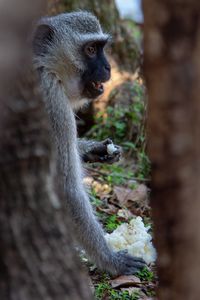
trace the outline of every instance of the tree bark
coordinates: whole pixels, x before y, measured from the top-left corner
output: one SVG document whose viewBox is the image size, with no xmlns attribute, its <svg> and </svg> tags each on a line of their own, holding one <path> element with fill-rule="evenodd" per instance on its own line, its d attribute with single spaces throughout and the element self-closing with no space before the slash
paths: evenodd
<svg viewBox="0 0 200 300">
<path fill-rule="evenodd" d="M 9 1 L 5 0 L 0 3 L 0 17 L 1 23 L 0 36 L 5 38 L 1 43 L 0 50 L 7 50 L 7 52 L 0 51 L 0 110 L 1 114 L 0 123 L 0 226 L 1 230 L 0 245 L 0 300 L 70 300 L 91 299 L 91 293 L 88 287 L 88 281 L 74 252 L 70 222 L 70 217 L 67 212 L 62 197 L 58 199 L 55 184 L 56 169 L 52 147 L 50 141 L 49 126 L 40 94 L 37 88 L 36 80 L 32 68 L 30 48 L 27 42 L 30 35 L 31 24 L 39 14 L 39 8 L 42 2 L 36 0 L 33 5 L 32 1 L 22 0 L 15 1 L 15 7 L 10 6 Z"/>
<path fill-rule="evenodd" d="M 152 191 L 151 200 L 155 230 L 155 242 L 158 252 L 159 300 L 180 300 L 184 299 L 191 300 L 198 300 L 200 293 L 199 279 L 200 275 L 200 176 L 200 103 L 199 99 L 200 89 L 200 0 L 143 0 L 145 22 L 144 27 L 144 45 L 145 71 L 149 96 L 148 129 L 148 146 L 150 158 L 152 162 Z"/>
</svg>

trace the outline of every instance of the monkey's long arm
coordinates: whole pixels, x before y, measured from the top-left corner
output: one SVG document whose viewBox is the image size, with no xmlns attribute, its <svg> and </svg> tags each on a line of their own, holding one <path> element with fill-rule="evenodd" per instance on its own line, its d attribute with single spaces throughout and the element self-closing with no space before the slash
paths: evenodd
<svg viewBox="0 0 200 300">
<path fill-rule="evenodd" d="M 121 152 L 121 147 L 114 145 L 115 149 L 112 154 L 108 153 L 107 146 L 110 144 L 112 144 L 112 140 L 108 138 L 108 139 L 105 140 L 100 142 L 91 140 L 78 139 L 78 147 L 80 156 L 83 162 L 90 163 L 98 162 L 111 164 L 120 160 L 121 155 L 122 151 Z"/>
<path fill-rule="evenodd" d="M 53 132 L 53 137 L 57 150 L 59 171 L 61 175 L 61 183 L 63 186 L 66 199 L 66 204 L 68 208 L 68 217 L 71 218 L 71 223 L 74 228 L 74 233 L 76 234 L 76 238 L 86 251 L 89 256 L 100 268 L 108 271 L 113 274 L 132 274 L 136 272 L 145 265 L 142 259 L 133 257 L 124 252 L 113 252 L 108 246 L 105 240 L 103 231 L 100 225 L 97 221 L 92 210 L 87 193 L 85 191 L 82 181 L 81 163 L 77 147 L 76 126 L 74 115 L 70 103 L 67 98 L 62 87 L 53 74 L 41 73 L 41 82 L 44 93 L 45 102 L 47 110 L 48 111 Z"/>
</svg>

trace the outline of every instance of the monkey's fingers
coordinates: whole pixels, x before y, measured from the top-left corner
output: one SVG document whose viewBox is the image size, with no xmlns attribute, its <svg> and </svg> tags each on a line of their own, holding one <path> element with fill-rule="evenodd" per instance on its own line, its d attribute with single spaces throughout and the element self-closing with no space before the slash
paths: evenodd
<svg viewBox="0 0 200 300">
<path fill-rule="evenodd" d="M 107 146 L 107 145 L 112 144 L 113 144 L 113 143 L 112 139 L 108 138 L 106 139 L 102 142 L 102 143 Z"/>
<path fill-rule="evenodd" d="M 135 274 L 146 266 L 146 262 L 141 258 L 132 256 L 128 254 L 126 250 L 121 251 L 117 252 L 118 260 L 120 262 L 118 267 L 119 267 L 118 273 L 121 275 L 130 275 Z"/>
<path fill-rule="evenodd" d="M 111 164 L 119 161 L 121 157 L 121 153 L 117 153 L 116 155 L 106 155 L 100 158 L 101 162 Z"/>
</svg>

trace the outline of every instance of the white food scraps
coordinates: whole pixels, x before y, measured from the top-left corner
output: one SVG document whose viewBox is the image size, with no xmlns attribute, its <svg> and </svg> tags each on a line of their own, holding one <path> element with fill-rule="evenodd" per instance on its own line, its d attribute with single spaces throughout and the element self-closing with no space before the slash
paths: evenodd
<svg viewBox="0 0 200 300">
<path fill-rule="evenodd" d="M 126 223 L 122 224 L 114 231 L 110 234 L 106 233 L 105 237 L 110 247 L 117 251 L 127 249 L 129 254 L 138 257 L 142 257 L 148 265 L 149 264 L 155 262 L 157 256 L 156 251 L 152 243 L 152 236 L 148 233 L 150 226 L 145 227 L 141 217 L 138 216 L 130 221 L 130 224 Z"/>
<path fill-rule="evenodd" d="M 107 145 L 107 153 L 111 155 L 117 150 L 117 149 L 113 143 L 111 143 Z"/>
</svg>

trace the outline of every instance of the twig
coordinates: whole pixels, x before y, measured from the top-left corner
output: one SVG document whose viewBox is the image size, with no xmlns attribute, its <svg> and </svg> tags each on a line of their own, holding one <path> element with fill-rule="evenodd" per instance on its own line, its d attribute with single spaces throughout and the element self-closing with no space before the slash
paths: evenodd
<svg viewBox="0 0 200 300">
<path fill-rule="evenodd" d="M 87 167 L 86 170 L 90 171 L 99 175 L 102 175 L 104 177 L 108 176 L 109 174 L 106 173 L 98 170 L 96 169 L 90 168 L 92 167 Z M 146 178 L 131 177 L 131 178 L 125 175 L 122 176 L 126 179 L 131 179 L 143 182 L 148 182 L 151 180 Z"/>
</svg>

